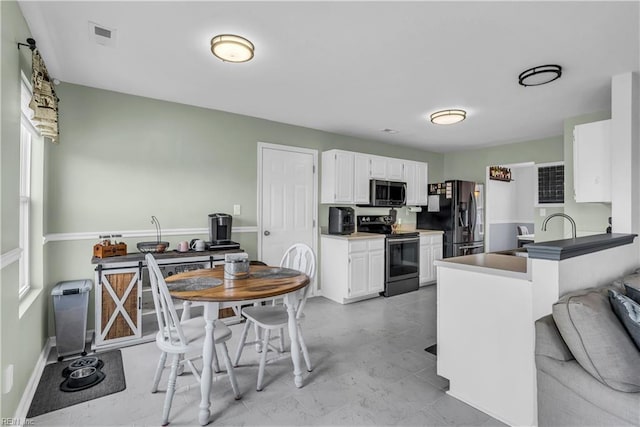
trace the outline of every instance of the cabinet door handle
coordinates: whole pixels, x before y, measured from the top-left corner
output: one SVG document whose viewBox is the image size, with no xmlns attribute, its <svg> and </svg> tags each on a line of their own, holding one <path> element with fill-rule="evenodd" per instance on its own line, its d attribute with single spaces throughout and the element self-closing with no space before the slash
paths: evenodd
<svg viewBox="0 0 640 427">
<path fill-rule="evenodd" d="M 265 230 L 263 234 L 265 235 L 263 236 L 268 236 L 270 235 L 270 231 L 266 230 Z"/>
</svg>

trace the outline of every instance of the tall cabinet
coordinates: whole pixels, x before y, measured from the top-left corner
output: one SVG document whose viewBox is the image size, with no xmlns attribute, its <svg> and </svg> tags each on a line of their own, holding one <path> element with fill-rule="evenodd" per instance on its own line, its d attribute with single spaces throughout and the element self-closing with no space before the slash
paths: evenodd
<svg viewBox="0 0 640 427">
<path fill-rule="evenodd" d="M 575 126 L 573 134 L 574 182 L 575 202 L 611 202 L 611 175 L 612 171 L 610 133 L 611 120 L 604 120 Z"/>
</svg>

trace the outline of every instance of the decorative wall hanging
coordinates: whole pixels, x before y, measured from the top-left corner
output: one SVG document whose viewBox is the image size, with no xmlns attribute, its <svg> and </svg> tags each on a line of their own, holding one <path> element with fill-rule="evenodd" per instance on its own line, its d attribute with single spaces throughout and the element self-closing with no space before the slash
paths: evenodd
<svg viewBox="0 0 640 427">
<path fill-rule="evenodd" d="M 489 178 L 492 180 L 505 181 L 509 182 L 513 180 L 512 179 L 511 171 L 509 168 L 498 166 L 491 166 L 489 170 Z"/>
<path fill-rule="evenodd" d="M 36 47 L 36 43 L 34 39 L 30 38 L 26 40 L 28 44 L 18 43 L 18 49 L 22 46 L 26 46 L 30 48 L 32 52 L 32 89 L 33 95 L 29 106 L 34 112 L 33 121 L 43 137 L 48 138 L 54 143 L 58 142 L 59 135 L 58 122 L 58 99 L 54 89 L 52 80 L 49 75 L 44 61 Z"/>
</svg>

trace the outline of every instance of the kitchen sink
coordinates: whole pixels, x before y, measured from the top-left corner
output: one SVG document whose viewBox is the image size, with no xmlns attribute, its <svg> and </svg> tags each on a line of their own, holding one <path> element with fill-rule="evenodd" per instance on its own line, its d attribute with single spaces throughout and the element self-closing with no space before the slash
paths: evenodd
<svg viewBox="0 0 640 427">
<path fill-rule="evenodd" d="M 519 249 L 514 249 L 502 251 L 495 252 L 493 253 L 497 254 L 522 257 L 528 258 L 528 253 L 526 248 L 517 248 Z"/>
</svg>

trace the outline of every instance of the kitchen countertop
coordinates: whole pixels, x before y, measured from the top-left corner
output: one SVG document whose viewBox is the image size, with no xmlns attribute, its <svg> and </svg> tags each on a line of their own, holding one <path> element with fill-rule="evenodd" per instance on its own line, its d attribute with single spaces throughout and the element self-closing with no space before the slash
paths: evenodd
<svg viewBox="0 0 640 427">
<path fill-rule="evenodd" d="M 374 233 L 356 232 L 348 235 L 342 235 L 323 233 L 320 235 L 323 237 L 344 240 L 371 239 L 376 238 L 384 239 L 386 235 Z"/>
<path fill-rule="evenodd" d="M 155 253 L 153 254 L 156 259 L 175 259 L 196 257 L 209 256 L 220 257 L 220 259 L 224 259 L 224 254 L 229 253 L 245 252 L 241 249 L 227 249 L 225 250 L 215 250 L 211 251 L 207 250 L 203 251 L 198 251 L 190 250 L 186 252 L 179 252 L 176 250 L 171 250 L 161 253 Z M 146 253 L 133 252 L 122 256 L 115 256 L 103 258 L 92 257 L 91 264 L 106 264 L 143 261 L 145 257 Z"/>
<path fill-rule="evenodd" d="M 384 237 L 384 235 L 375 233 L 360 232 L 356 232 L 349 235 L 341 235 L 329 234 L 323 231 L 321 234 L 322 237 L 327 237 L 339 239 L 367 239 L 379 237 Z M 443 234 L 443 231 L 437 230 L 432 230 L 409 228 L 400 228 L 399 232 L 417 232 L 422 235 L 426 235 Z"/>
<path fill-rule="evenodd" d="M 483 273 L 528 280 L 527 258 L 523 257 L 490 253 L 483 253 L 450 258 L 435 261 L 434 264 L 441 267 L 455 268 Z"/>
<path fill-rule="evenodd" d="M 574 238 L 576 239 L 566 239 L 529 244 L 525 245 L 531 259 L 561 260 L 600 251 L 607 249 L 632 243 L 637 234 L 607 233 Z"/>
<path fill-rule="evenodd" d="M 419 229 L 415 229 L 413 230 L 406 230 L 408 231 L 416 231 L 420 233 L 421 234 L 427 235 L 442 234 L 444 233 L 444 231 L 438 230 L 433 230 Z M 406 231 L 405 230 L 401 230 L 404 231 Z"/>
</svg>

